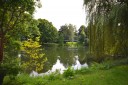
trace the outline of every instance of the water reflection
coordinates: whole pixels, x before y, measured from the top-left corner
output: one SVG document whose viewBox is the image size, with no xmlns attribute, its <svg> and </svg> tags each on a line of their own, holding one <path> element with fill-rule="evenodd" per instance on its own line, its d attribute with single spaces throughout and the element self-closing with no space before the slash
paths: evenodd
<svg viewBox="0 0 128 85">
<path fill-rule="evenodd" d="M 56 64 L 54 64 L 51 70 L 51 72 L 54 72 L 58 70 L 59 71 L 61 72 L 59 73 L 64 73 L 62 72 L 66 69 L 63 64 L 64 63 L 61 63 L 59 59 L 57 59 Z"/>
<path fill-rule="evenodd" d="M 72 66 L 78 64 L 76 65 L 80 64 L 78 65 L 82 64 L 83 65 L 86 61 L 86 53 L 88 50 L 89 49 L 85 47 L 84 49 L 84 47 L 75 49 L 69 49 L 66 47 L 46 47 L 45 49 L 44 47 L 43 53 L 45 53 L 45 58 L 46 56 L 48 60 L 45 64 L 44 67 L 43 72 L 47 72 L 50 68 L 51 70 L 54 64 L 55 65 L 58 60 L 59 60 L 61 64 L 64 64 L 62 65 L 66 68 L 70 66 Z"/>
<path fill-rule="evenodd" d="M 52 69 L 47 71 L 48 72 L 38 74 L 37 72 L 33 71 L 32 72 L 30 75 L 33 76 L 42 76 L 50 74 L 50 73 L 58 71 L 58 73 L 59 71 L 62 75 L 64 71 L 65 70 L 69 67 L 65 67 L 63 63 L 61 63 L 61 62 L 58 58 L 56 62 L 52 67 Z M 70 67 L 75 70 L 80 69 L 84 67 L 88 67 L 88 65 L 86 63 L 82 64 L 80 64 L 78 56 L 76 56 L 74 57 L 75 61 L 75 64 L 74 64 Z"/>
<path fill-rule="evenodd" d="M 75 65 L 72 66 L 74 70 L 77 70 L 78 68 L 78 70 L 84 67 L 88 67 L 87 63 L 81 64 L 78 59 L 79 59 L 78 56 L 74 56 L 76 57 L 76 59 L 75 63 L 76 61 Z"/>
</svg>

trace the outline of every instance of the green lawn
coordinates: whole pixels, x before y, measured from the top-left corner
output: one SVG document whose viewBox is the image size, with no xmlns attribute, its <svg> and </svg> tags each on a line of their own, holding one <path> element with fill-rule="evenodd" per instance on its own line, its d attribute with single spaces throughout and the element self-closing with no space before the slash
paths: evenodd
<svg viewBox="0 0 128 85">
<path fill-rule="evenodd" d="M 49 85 L 128 85 L 128 66 L 120 66 L 107 70 L 100 70 L 96 72 L 91 73 L 82 75 L 83 74 L 76 75 L 74 79 L 69 79 L 55 80 L 51 81 L 48 83 L 46 84 Z"/>
<path fill-rule="evenodd" d="M 7 76 L 4 80 L 4 85 L 128 85 L 128 65 L 122 65 L 124 66 L 119 66 L 112 68 L 108 70 L 97 70 L 93 72 L 78 74 L 77 75 L 76 73 L 74 77 L 69 79 L 70 78 L 65 78 L 61 75 L 54 76 L 54 75 L 47 76 L 42 78 L 43 77 L 31 77 L 23 75 L 21 75 L 14 80 L 10 81 L 8 77 Z"/>
</svg>

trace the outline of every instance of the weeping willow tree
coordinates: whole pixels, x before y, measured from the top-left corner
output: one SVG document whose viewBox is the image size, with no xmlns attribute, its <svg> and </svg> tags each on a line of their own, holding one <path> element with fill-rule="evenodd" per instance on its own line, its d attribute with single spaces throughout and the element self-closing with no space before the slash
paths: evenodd
<svg viewBox="0 0 128 85">
<path fill-rule="evenodd" d="M 107 55 L 108 56 L 127 56 L 128 54 L 128 37 L 127 39 L 128 33 L 128 0 L 84 0 L 85 10 L 86 8 L 87 13 L 87 17 L 89 33 L 89 43 L 90 53 L 94 56 L 98 57 L 103 57 Z"/>
</svg>

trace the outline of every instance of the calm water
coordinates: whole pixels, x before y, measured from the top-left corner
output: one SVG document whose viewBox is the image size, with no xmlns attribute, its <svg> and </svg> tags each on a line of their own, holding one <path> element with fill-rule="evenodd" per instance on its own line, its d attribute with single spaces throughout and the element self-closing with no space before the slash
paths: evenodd
<svg viewBox="0 0 128 85">
<path fill-rule="evenodd" d="M 86 67 L 86 53 L 88 50 L 88 48 L 87 47 L 75 48 L 59 47 L 46 47 L 43 49 L 43 53 L 45 53 L 45 57 L 47 57 L 48 61 L 45 63 L 43 72 L 48 72 L 49 70 L 54 71 L 57 69 L 63 70 L 68 67 L 70 66 L 74 67 L 74 69 L 78 68 L 78 69 L 85 65 Z"/>
</svg>

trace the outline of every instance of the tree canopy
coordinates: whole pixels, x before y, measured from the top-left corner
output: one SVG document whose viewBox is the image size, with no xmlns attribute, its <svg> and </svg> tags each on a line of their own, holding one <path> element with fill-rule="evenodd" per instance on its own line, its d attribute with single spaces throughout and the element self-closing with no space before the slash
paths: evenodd
<svg viewBox="0 0 128 85">
<path fill-rule="evenodd" d="M 86 28 L 83 24 L 78 30 L 78 34 L 79 42 L 81 43 L 85 42 L 86 36 Z"/>
<path fill-rule="evenodd" d="M 127 56 L 128 54 L 128 52 L 125 50 L 128 50 L 128 37 L 127 39 L 128 33 L 128 29 L 127 31 L 128 25 L 128 15 L 128 1 L 126 0 L 84 0 L 84 4 L 87 12 L 88 20 L 89 37 L 90 53 L 98 57 L 102 57 L 106 55 L 115 56 Z"/>
<path fill-rule="evenodd" d="M 15 36 L 16 30 L 15 30 L 16 28 L 23 29 L 25 29 L 20 27 L 24 24 L 25 20 L 26 22 L 26 17 L 28 20 L 27 16 L 28 18 L 28 15 L 32 15 L 35 9 L 36 2 L 34 1 L 36 0 L 24 0 L 26 1 L 22 0 L 1 0 L 0 3 L 0 61 L 4 60 L 3 59 L 4 45 L 6 41 L 8 36 Z M 10 33 L 11 32 L 13 33 Z"/>
<path fill-rule="evenodd" d="M 43 43 L 53 43 L 57 41 L 58 34 L 57 30 L 52 24 L 52 23 L 47 20 L 43 19 L 39 19 L 39 21 L 38 19 L 39 23 L 38 27 L 41 35 L 40 42 Z"/>
<path fill-rule="evenodd" d="M 59 30 L 59 36 L 63 36 L 64 41 L 70 41 L 70 42 L 74 41 L 75 34 L 76 28 L 74 25 L 70 24 L 69 25 L 65 24 L 66 25 L 62 25 Z"/>
</svg>

